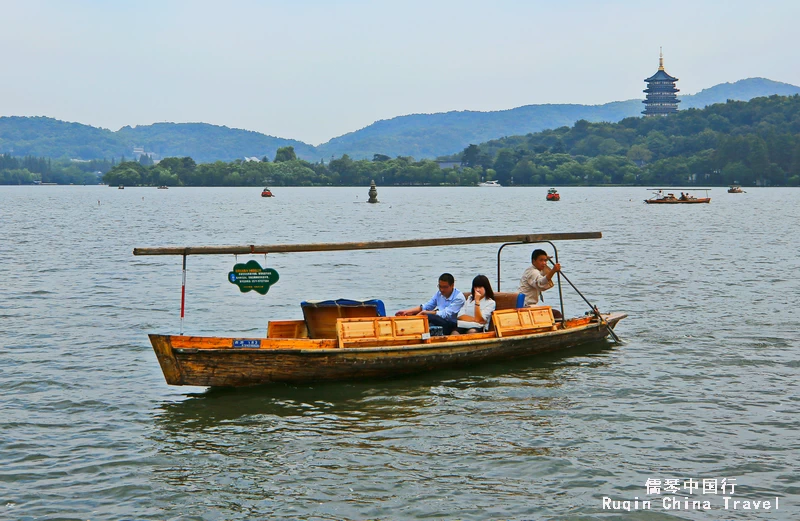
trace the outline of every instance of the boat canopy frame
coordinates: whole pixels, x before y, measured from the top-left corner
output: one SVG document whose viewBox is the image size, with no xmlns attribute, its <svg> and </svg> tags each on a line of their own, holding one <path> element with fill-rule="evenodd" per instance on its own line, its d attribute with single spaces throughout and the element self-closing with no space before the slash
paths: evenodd
<svg viewBox="0 0 800 521">
<path fill-rule="evenodd" d="M 512 245 L 545 243 L 550 244 L 554 252 L 555 263 L 558 263 L 558 253 L 557 248 L 553 242 L 549 240 L 542 240 L 538 241 L 522 241 L 508 242 L 501 245 L 497 253 L 497 291 L 500 292 L 501 270 L 501 261 L 500 256 L 503 249 L 507 246 Z M 564 308 L 563 294 L 561 280 L 561 276 L 560 272 L 556 272 L 560 307 L 562 324 L 566 320 L 566 316 Z"/>
<path fill-rule="evenodd" d="M 553 241 L 597 239 L 602 238 L 602 232 L 574 232 L 570 233 L 555 233 L 479 236 L 360 242 L 289 244 L 230 246 L 158 247 L 133 249 L 133 256 L 152 256 L 171 255 L 182 256 L 183 271 L 181 305 L 181 336 L 183 332 L 183 323 L 185 311 L 186 260 L 189 255 L 265 255 L 272 253 L 289 253 L 386 249 L 479 244 L 493 244 L 502 243 L 497 253 L 497 291 L 500 291 L 501 263 L 501 253 L 506 246 L 515 245 L 546 243 L 552 246 L 555 256 L 555 262 L 558 263 L 558 251 Z M 557 272 L 560 304 L 563 321 L 564 313 L 563 295 L 560 275 Z"/>
</svg>

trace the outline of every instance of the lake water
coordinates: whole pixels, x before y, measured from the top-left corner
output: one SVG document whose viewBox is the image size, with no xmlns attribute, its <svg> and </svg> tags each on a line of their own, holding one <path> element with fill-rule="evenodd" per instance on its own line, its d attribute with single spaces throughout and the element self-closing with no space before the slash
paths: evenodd
<svg viewBox="0 0 800 521">
<path fill-rule="evenodd" d="M 274 199 L 260 199 L 258 188 L 180 189 L 38 186 L 0 188 L 0 456 L 0 518 L 17 520 L 484 519 L 800 519 L 800 394 L 798 390 L 800 310 L 800 190 L 747 188 L 744 195 L 712 189 L 710 205 L 643 205 L 650 193 L 641 188 L 562 188 L 560 203 L 545 202 L 546 188 L 379 188 L 380 205 L 365 204 L 368 188 L 279 188 Z M 222 390 L 166 386 L 146 334 L 180 332 L 180 257 L 133 257 L 133 247 L 329 242 L 600 230 L 604 239 L 557 243 L 564 273 L 601 310 L 629 313 L 616 329 L 624 344 L 601 342 L 556 355 L 382 381 Z M 382 298 L 390 312 L 422 302 L 435 291 L 438 274 L 449 270 L 463 291 L 478 272 L 495 281 L 496 245 L 462 247 L 258 256 L 252 258 L 279 271 L 280 279 L 266 296 L 240 293 L 226 278 L 234 263 L 250 256 L 189 256 L 184 331 L 188 334 L 264 335 L 268 319 L 301 319 L 300 300 L 331 298 Z M 530 259 L 531 246 L 510 246 L 503 251 L 501 290 L 513 290 Z M 566 314 L 583 315 L 588 306 L 565 286 Z M 771 510 L 753 510 L 733 509 L 733 500 L 772 501 Z M 604 509 L 604 497 L 631 502 L 631 511 Z M 684 499 L 709 502 L 708 510 L 684 510 Z M 635 510 L 634 498 L 651 501 L 650 509 Z M 556 304 L 556 291 L 550 291 L 545 304 Z M 645 484 L 659 479 L 660 494 Z"/>
</svg>

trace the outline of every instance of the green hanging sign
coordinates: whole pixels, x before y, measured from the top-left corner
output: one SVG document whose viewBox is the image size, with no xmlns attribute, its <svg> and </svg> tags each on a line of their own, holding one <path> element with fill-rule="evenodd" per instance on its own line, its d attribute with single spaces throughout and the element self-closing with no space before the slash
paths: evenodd
<svg viewBox="0 0 800 521">
<path fill-rule="evenodd" d="M 263 295 L 266 295 L 270 287 L 280 279 L 277 271 L 271 268 L 262 268 L 260 264 L 255 260 L 251 260 L 244 264 L 238 263 L 234 265 L 233 271 L 229 272 L 228 277 L 229 282 L 238 286 L 241 292 L 246 292 L 253 290 Z"/>
</svg>

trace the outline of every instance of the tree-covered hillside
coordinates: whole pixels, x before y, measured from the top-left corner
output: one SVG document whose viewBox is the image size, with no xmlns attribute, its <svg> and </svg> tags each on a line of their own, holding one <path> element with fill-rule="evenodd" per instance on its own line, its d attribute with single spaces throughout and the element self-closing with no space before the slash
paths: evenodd
<svg viewBox="0 0 800 521">
<path fill-rule="evenodd" d="M 126 154 L 130 157 L 132 148 L 121 142 L 113 132 L 83 124 L 66 122 L 46 117 L 0 117 L 0 152 L 16 156 L 32 156 L 88 160 L 118 157 Z"/>
<path fill-rule="evenodd" d="M 628 117 L 639 117 L 643 108 L 642 100 L 630 100 L 599 105 L 530 105 L 503 111 L 486 112 L 462 111 L 434 114 L 416 114 L 379 121 L 363 129 L 333 139 L 317 147 L 324 157 L 339 156 L 345 153 L 355 158 L 370 158 L 376 153 L 392 156 L 437 157 L 455 153 L 471 143 L 480 143 L 503 136 L 520 135 L 570 125 L 581 119 L 592 122 L 616 122 Z M 751 78 L 731 83 L 721 84 L 702 91 L 695 95 L 680 96 L 680 109 L 699 108 L 715 103 L 723 103 L 729 99 L 746 101 L 755 97 L 774 95 L 791 95 L 800 93 L 800 87 L 761 78 Z"/>
<path fill-rule="evenodd" d="M 670 185 L 695 183 L 717 185 L 733 184 L 779 186 L 800 184 L 800 94 L 788 97 L 776 96 L 754 99 L 748 102 L 730 101 L 700 109 L 683 110 L 667 117 L 627 118 L 618 123 L 591 123 L 582 119 L 574 125 L 522 136 L 514 136 L 467 147 L 462 153 L 454 156 L 467 165 L 491 169 L 502 184 L 661 184 Z"/>
<path fill-rule="evenodd" d="M 201 123 L 155 123 L 157 124 L 132 127 L 125 126 L 115 134 L 127 144 L 143 146 L 147 152 L 151 152 L 160 157 L 175 157 L 190 156 L 199 163 L 219 161 L 230 161 L 247 157 L 267 157 L 272 158 L 280 147 L 292 146 L 301 157 L 316 158 L 317 154 L 312 146 L 296 140 L 273 137 L 256 132 Z"/>
<path fill-rule="evenodd" d="M 479 143 L 505 136 L 519 135 L 571 125 L 578 120 L 616 122 L 626 117 L 639 116 L 643 106 L 640 100 L 630 100 L 600 105 L 530 105 L 503 111 L 487 112 L 467 111 L 403 116 L 376 122 L 361 130 L 343 135 L 315 148 L 299 141 L 269 136 L 255 132 L 201 123 L 165 123 L 123 128 L 116 132 L 44 117 L 0 117 L 0 154 L 7 153 L 17 157 L 30 156 L 90 160 L 94 159 L 131 158 L 135 146 L 159 157 L 188 156 L 199 162 L 229 161 L 246 157 L 273 157 L 279 147 L 293 146 L 299 158 L 311 161 L 347 155 L 355 159 L 372 158 L 374 154 L 422 158 L 432 158 L 458 152 L 471 143 Z M 694 95 L 682 96 L 681 110 L 730 100 L 743 100 L 775 94 L 786 95 L 800 93 L 799 87 L 760 78 L 752 78 L 732 83 L 721 84 Z"/>
<path fill-rule="evenodd" d="M 71 123 L 45 117 L 0 117 L 0 153 L 6 153 L 16 156 L 32 156 L 87 160 L 132 157 L 134 147 L 143 147 L 146 153 L 160 157 L 191 155 L 201 162 L 226 161 L 247 157 L 273 157 L 279 147 L 294 146 L 303 157 L 317 157 L 313 147 L 299 141 L 274 137 L 255 132 L 201 123 L 161 123 L 134 127 L 125 127 L 115 132 L 77 123 Z"/>
<path fill-rule="evenodd" d="M 112 168 L 103 178 L 109 184 L 197 186 L 258 186 L 262 184 L 289 186 L 367 185 L 373 179 L 382 185 L 474 185 L 480 180 L 497 179 L 504 185 L 552 185 L 657 184 L 668 186 L 728 185 L 800 186 L 800 96 L 757 98 L 748 102 L 729 101 L 702 109 L 688 109 L 666 117 L 627 118 L 618 123 L 592 123 L 581 119 L 573 125 L 522 136 L 514 136 L 469 146 L 453 158 L 457 164 L 443 169 L 435 161 L 375 154 L 371 160 L 353 160 L 347 155 L 327 163 L 310 163 L 298 158 L 291 147 L 278 149 L 273 163 L 240 161 L 197 165 L 191 158 L 170 158 L 148 167 L 134 162 L 125 162 Z"/>
</svg>

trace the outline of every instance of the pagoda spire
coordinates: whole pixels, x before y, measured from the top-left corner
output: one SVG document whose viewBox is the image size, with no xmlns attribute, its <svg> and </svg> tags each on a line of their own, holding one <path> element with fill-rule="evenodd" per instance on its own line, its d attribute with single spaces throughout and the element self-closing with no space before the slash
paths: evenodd
<svg viewBox="0 0 800 521">
<path fill-rule="evenodd" d="M 663 58 L 663 54 L 661 46 L 659 49 L 659 66 L 658 70 L 663 71 L 664 71 Z"/>
</svg>

